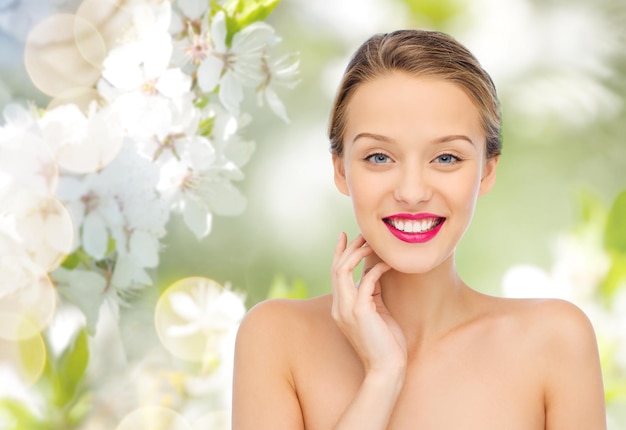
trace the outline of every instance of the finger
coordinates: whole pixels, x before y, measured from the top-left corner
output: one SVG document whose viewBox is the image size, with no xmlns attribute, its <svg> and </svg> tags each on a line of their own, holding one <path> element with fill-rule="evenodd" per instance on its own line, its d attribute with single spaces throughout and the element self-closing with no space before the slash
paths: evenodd
<svg viewBox="0 0 626 430">
<path fill-rule="evenodd" d="M 349 244 L 347 248 L 348 249 L 355 249 L 361 247 L 366 243 L 365 238 L 361 235 L 363 234 L 358 234 Z"/>
<path fill-rule="evenodd" d="M 337 243 L 335 248 L 334 255 L 335 260 L 337 260 L 343 253 L 346 249 L 347 243 L 347 236 L 344 232 L 340 232 Z"/>
<path fill-rule="evenodd" d="M 363 304 L 367 302 L 371 302 L 378 283 L 379 285 L 380 276 L 392 268 L 386 263 L 382 261 L 373 266 L 363 277 L 361 280 L 357 298 L 358 304 Z"/>
<path fill-rule="evenodd" d="M 332 289 L 332 295 L 333 299 L 332 304 L 332 311 L 333 315 L 336 315 L 339 297 L 338 296 L 338 283 L 336 277 L 336 267 L 338 262 L 346 248 L 347 244 L 347 236 L 344 232 L 340 232 L 338 238 L 337 243 L 335 247 L 333 261 L 331 271 L 332 283 L 331 281 Z"/>
<path fill-rule="evenodd" d="M 353 276 L 354 271 L 361 262 L 368 256 L 373 253 L 372 249 L 368 247 L 363 247 L 355 250 L 351 251 L 346 250 L 342 256 L 334 263 L 334 269 L 336 273 L 340 274 L 344 274 L 348 273 Z"/>
<path fill-rule="evenodd" d="M 340 232 L 335 249 L 331 273 L 333 300 L 333 315 L 342 308 L 352 306 L 356 295 L 353 277 L 353 269 L 361 259 L 359 255 L 354 256 L 355 247 L 359 240 L 353 240 L 349 245 L 346 232 Z"/>
<path fill-rule="evenodd" d="M 346 241 L 347 237 L 345 233 L 341 233 L 335 249 L 335 253 L 333 261 L 333 275 L 348 272 L 350 272 L 350 277 L 357 265 L 366 257 L 372 253 L 372 249 L 367 245 L 362 235 L 359 235 L 348 244 L 346 246 Z"/>
<path fill-rule="evenodd" d="M 349 245 L 345 245 L 346 239 L 346 235 L 342 232 L 335 250 L 335 258 L 333 263 L 332 274 L 333 307 L 334 311 L 341 312 L 342 309 L 352 309 L 356 300 L 357 290 L 354 280 L 354 271 L 357 266 L 365 257 L 373 252 L 371 248 L 365 246 L 365 240 L 360 236 L 354 239 Z"/>
<path fill-rule="evenodd" d="M 357 293 L 357 286 L 354 279 L 354 273 L 355 269 L 359 263 L 365 257 L 372 252 L 370 249 L 359 249 L 348 255 L 343 258 L 333 267 L 332 280 L 332 286 L 335 294 L 335 298 L 347 303 L 352 304 Z"/>
<path fill-rule="evenodd" d="M 335 249 L 333 261 L 333 267 L 343 266 L 346 260 L 349 259 L 354 252 L 358 252 L 361 257 L 354 266 L 355 267 L 365 255 L 369 255 L 370 251 L 357 251 L 360 249 L 368 250 L 370 248 L 365 245 L 365 240 L 359 235 L 348 244 L 346 244 L 347 240 L 347 236 L 343 231 L 339 236 Z"/>
<path fill-rule="evenodd" d="M 372 253 L 366 257 L 364 261 L 363 267 L 363 271 L 362 276 L 363 276 L 369 272 L 374 265 L 379 262 L 382 261 L 380 257 L 375 253 Z"/>
</svg>

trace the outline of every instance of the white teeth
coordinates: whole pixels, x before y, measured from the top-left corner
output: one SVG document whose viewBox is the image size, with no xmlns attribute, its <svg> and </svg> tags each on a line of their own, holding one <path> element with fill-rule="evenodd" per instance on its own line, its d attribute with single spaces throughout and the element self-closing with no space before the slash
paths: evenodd
<svg viewBox="0 0 626 430">
<path fill-rule="evenodd" d="M 409 233 L 422 233 L 433 229 L 438 223 L 438 218 L 431 218 L 419 220 L 403 220 L 395 218 L 389 221 L 392 226 L 397 229 L 404 232 Z"/>
</svg>

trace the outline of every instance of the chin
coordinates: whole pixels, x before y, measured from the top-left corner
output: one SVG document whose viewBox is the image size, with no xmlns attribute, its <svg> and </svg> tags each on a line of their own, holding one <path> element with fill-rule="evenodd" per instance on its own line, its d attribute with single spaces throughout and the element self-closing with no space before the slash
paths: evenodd
<svg viewBox="0 0 626 430">
<path fill-rule="evenodd" d="M 393 270 L 400 273 L 418 275 L 425 274 L 431 272 L 441 265 L 443 261 L 439 260 L 436 261 L 431 258 L 426 258 L 417 256 L 408 259 L 405 255 L 403 258 L 392 258 L 384 259 L 385 262 L 390 265 Z"/>
</svg>

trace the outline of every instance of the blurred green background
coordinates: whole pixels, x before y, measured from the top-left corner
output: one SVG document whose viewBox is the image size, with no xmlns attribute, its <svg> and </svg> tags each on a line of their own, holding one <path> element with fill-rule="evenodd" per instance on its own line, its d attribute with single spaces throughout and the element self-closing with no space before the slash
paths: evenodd
<svg viewBox="0 0 626 430">
<path fill-rule="evenodd" d="M 243 135 L 256 142 L 256 152 L 245 169 L 246 179 L 239 184 L 249 200 L 245 214 L 235 218 L 214 218 L 213 232 L 200 242 L 175 218 L 171 219 L 157 277 L 162 287 L 191 274 L 206 276 L 246 293 L 248 306 L 264 299 L 277 276 L 289 283 L 303 281 L 311 296 L 329 292 L 329 268 L 336 237 L 341 230 L 357 234 L 349 200 L 334 189 L 326 132 L 327 117 L 335 89 L 351 53 L 371 34 L 409 27 L 445 30 L 471 49 L 496 81 L 502 103 L 504 148 L 495 189 L 480 200 L 474 221 L 456 255 L 460 272 L 471 286 L 484 292 L 499 294 L 503 273 L 515 263 L 532 263 L 546 268 L 551 262 L 555 235 L 573 225 L 579 217 L 577 199 L 582 191 L 591 191 L 608 205 L 626 185 L 626 1 L 616 0 L 283 0 L 268 20 L 284 39 L 275 49 L 280 52 L 298 51 L 301 61 L 300 83 L 295 90 L 280 91 L 291 119 L 288 125 L 258 108 L 254 99 L 247 102 L 254 119 Z M 30 25 L 56 10 L 72 10 L 78 1 L 0 0 L 0 104 L 13 99 L 29 99 L 45 106 L 45 98 L 29 83 L 21 61 L 21 46 Z"/>
</svg>

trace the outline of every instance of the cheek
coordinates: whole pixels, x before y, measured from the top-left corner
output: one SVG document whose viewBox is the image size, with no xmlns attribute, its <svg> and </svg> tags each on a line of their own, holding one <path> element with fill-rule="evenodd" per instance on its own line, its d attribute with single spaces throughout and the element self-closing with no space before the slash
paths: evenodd
<svg viewBox="0 0 626 430">
<path fill-rule="evenodd" d="M 442 178 L 440 183 L 441 195 L 447 196 L 450 205 L 457 207 L 465 212 L 472 213 L 478 197 L 480 185 L 480 182 L 478 176 L 462 175 L 464 176 Z"/>
</svg>

